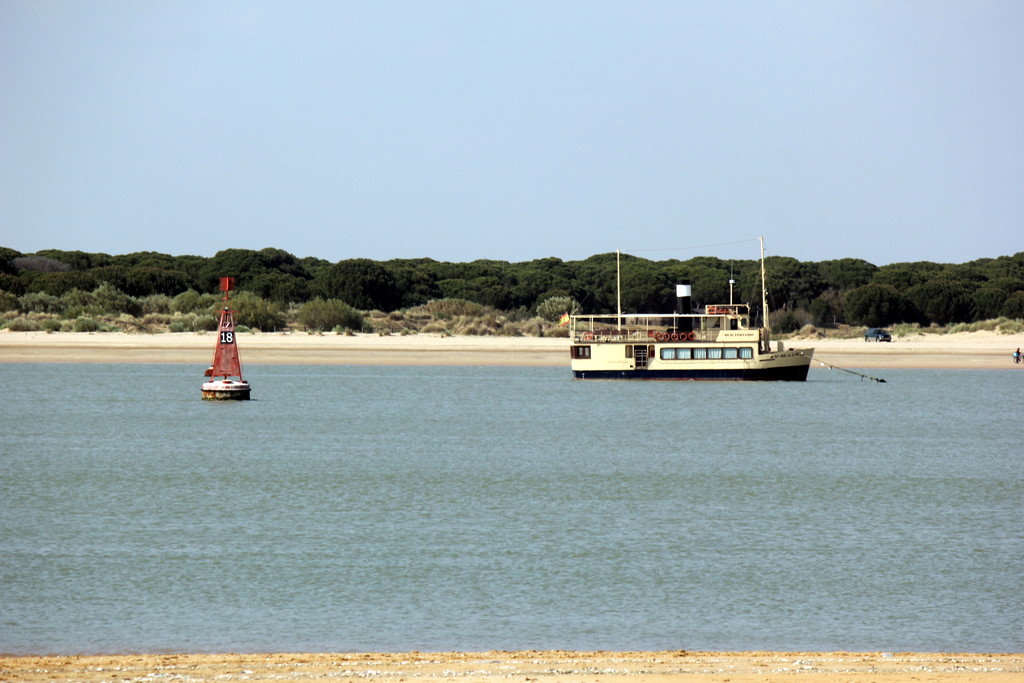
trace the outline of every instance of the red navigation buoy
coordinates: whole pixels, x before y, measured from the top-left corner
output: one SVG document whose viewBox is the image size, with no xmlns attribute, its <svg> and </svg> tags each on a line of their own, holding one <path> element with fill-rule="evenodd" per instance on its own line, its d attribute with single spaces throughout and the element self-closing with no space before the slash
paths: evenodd
<svg viewBox="0 0 1024 683">
<path fill-rule="evenodd" d="M 235 288 L 235 277 L 221 277 L 220 288 L 224 295 L 222 301 L 225 302 L 221 313 L 218 328 L 218 337 L 212 366 L 204 374 L 212 379 L 202 384 L 202 400 L 250 400 L 250 385 L 242 377 L 241 367 L 237 347 L 233 316 L 229 303 L 229 292 Z"/>
</svg>

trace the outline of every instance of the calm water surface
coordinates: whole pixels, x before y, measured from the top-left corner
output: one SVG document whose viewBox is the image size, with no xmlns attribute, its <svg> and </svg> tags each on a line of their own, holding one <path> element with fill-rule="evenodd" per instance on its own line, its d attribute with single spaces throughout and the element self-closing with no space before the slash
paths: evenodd
<svg viewBox="0 0 1024 683">
<path fill-rule="evenodd" d="M 585 649 L 1024 650 L 1024 371 L 887 371 L 883 385 L 816 368 L 804 384 L 576 382 L 566 369 L 514 368 L 249 366 L 255 401 L 223 405 L 199 400 L 200 375 L 191 365 L 0 364 L 0 653 Z"/>
</svg>

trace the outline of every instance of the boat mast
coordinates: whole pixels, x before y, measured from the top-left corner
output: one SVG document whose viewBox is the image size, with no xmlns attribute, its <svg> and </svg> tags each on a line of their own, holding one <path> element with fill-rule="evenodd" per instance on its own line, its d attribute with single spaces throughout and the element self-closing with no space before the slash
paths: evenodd
<svg viewBox="0 0 1024 683">
<path fill-rule="evenodd" d="M 764 244 L 763 235 L 760 239 L 761 262 L 760 260 L 761 273 L 762 295 L 762 305 L 763 327 L 766 332 L 766 342 L 768 334 L 770 336 L 770 326 L 768 312 L 766 282 L 765 267 Z"/>
<path fill-rule="evenodd" d="M 735 280 L 733 274 L 732 264 L 730 264 L 730 278 L 728 282 L 730 295 L 729 300 L 730 305 L 734 304 L 733 289 L 734 291 Z"/>
<path fill-rule="evenodd" d="M 616 264 L 617 278 L 617 326 L 620 331 L 622 326 L 621 288 L 621 279 L 620 256 L 620 251 L 618 248 L 616 251 L 617 260 Z"/>
</svg>

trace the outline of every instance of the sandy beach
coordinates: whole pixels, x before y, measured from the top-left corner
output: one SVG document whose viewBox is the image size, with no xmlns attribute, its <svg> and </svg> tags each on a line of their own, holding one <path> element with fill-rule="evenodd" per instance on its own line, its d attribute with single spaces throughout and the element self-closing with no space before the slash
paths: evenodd
<svg viewBox="0 0 1024 683">
<path fill-rule="evenodd" d="M 992 683 L 1019 681 L 1024 677 L 1024 654 L 748 652 L 642 652 L 495 651 L 479 653 L 305 654 L 242 654 L 200 655 L 196 654 L 0 657 L 0 677 L 6 681 L 31 682 L 54 681 L 81 681 L 85 682 L 174 680 L 189 681 L 241 681 L 361 679 L 375 681 L 458 681 L 466 683 L 491 683 L 502 680 L 536 683 L 667 683 L 671 681 L 717 682 L 794 681 L 813 683 L 986 681 Z"/>
<path fill-rule="evenodd" d="M 391 336 L 288 333 L 240 333 L 238 346 L 244 364 L 368 364 L 397 365 L 543 366 L 568 368 L 567 338 L 445 336 L 424 334 Z M 823 369 L 831 366 L 853 369 L 908 368 L 951 368 L 978 369 L 1013 368 L 1012 355 L 1015 348 L 1024 347 L 1024 334 L 1001 334 L 990 331 L 940 335 L 928 334 L 896 339 L 890 343 L 865 342 L 859 338 L 792 339 L 782 342 L 789 348 L 815 348 L 813 368 Z M 0 332 L 0 362 L 188 363 L 205 367 L 211 362 L 215 339 L 214 333 L 72 333 L 12 332 L 4 330 Z"/>
</svg>

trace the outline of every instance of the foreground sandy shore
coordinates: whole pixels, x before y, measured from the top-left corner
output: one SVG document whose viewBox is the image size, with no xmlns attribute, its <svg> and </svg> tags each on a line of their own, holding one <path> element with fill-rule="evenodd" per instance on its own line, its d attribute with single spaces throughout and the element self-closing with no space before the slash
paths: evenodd
<svg viewBox="0 0 1024 683">
<path fill-rule="evenodd" d="M 238 681 L 367 679 L 373 681 L 456 680 L 468 683 L 495 683 L 501 680 L 547 683 L 603 682 L 610 683 L 664 683 L 681 680 L 698 682 L 791 681 L 810 683 L 929 681 L 982 681 L 997 683 L 1024 680 L 1024 654 L 819 653 L 797 652 L 631 652 L 503 651 L 480 653 L 317 654 L 56 656 L 42 657 L 0 657 L 0 677 L 6 681 L 186 681 Z"/>
<path fill-rule="evenodd" d="M 434 335 L 389 336 L 286 333 L 240 334 L 238 344 L 244 364 L 340 364 L 532 366 L 568 367 L 567 338 L 445 337 Z M 823 368 L 822 363 L 844 368 L 1012 368 L 1012 351 L 1024 345 L 1024 334 L 1006 335 L 987 331 L 946 335 L 920 335 L 887 343 L 867 343 L 860 339 L 800 339 L 784 341 L 788 348 L 815 348 L 813 368 Z M 8 332 L 0 330 L 0 362 L 100 362 L 192 363 L 204 367 L 211 362 L 215 338 L 213 333 L 182 333 L 168 334 Z"/>
</svg>

